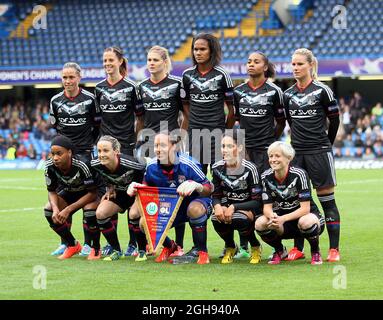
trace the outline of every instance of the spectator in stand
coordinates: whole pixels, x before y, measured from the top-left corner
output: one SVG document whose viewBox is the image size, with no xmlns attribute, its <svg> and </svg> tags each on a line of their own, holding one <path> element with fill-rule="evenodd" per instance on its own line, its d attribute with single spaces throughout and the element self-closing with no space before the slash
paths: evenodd
<svg viewBox="0 0 383 320">
<path fill-rule="evenodd" d="M 338 147 L 335 147 L 334 152 L 334 157 L 337 158 L 342 158 L 342 149 Z"/>
<path fill-rule="evenodd" d="M 37 153 L 32 143 L 31 143 L 28 148 L 28 154 L 27 154 L 29 159 L 33 160 L 37 158 Z"/>
<path fill-rule="evenodd" d="M 28 153 L 28 152 L 24 144 L 20 144 L 18 148 L 17 149 L 16 154 L 16 158 L 19 159 L 23 159 L 27 157 Z"/>
<path fill-rule="evenodd" d="M 358 147 L 357 146 L 356 151 L 354 155 L 355 158 L 362 158 L 363 156 L 364 148 L 362 147 Z"/>
<path fill-rule="evenodd" d="M 343 110 L 342 108 L 341 123 L 343 124 L 344 130 L 346 134 L 350 133 L 353 127 L 351 119 L 350 107 L 348 105 L 344 105 Z"/>
<path fill-rule="evenodd" d="M 354 146 L 357 147 L 364 147 L 364 142 L 363 142 L 360 134 L 357 134 L 354 142 Z"/>
<path fill-rule="evenodd" d="M 363 155 L 362 154 L 362 159 L 365 160 L 371 160 L 375 159 L 375 155 L 371 146 L 367 146 L 365 149 L 365 151 Z"/>
<path fill-rule="evenodd" d="M 338 148 L 343 148 L 345 145 L 343 139 L 344 136 L 343 135 L 339 135 L 339 133 L 336 137 L 335 141 L 334 142 L 333 147 Z"/>
<path fill-rule="evenodd" d="M 382 158 L 383 156 L 383 150 L 382 141 L 379 137 L 375 142 L 373 146 L 373 150 L 377 158 Z"/>
<path fill-rule="evenodd" d="M 5 158 L 7 160 L 15 160 L 16 158 L 16 145 L 11 145 L 7 150 Z"/>
<path fill-rule="evenodd" d="M 357 119 L 361 118 L 362 116 L 368 112 L 368 109 L 364 100 L 362 96 L 359 92 L 355 91 L 353 94 L 353 96 L 350 101 L 350 107 L 352 118 Z"/>
<path fill-rule="evenodd" d="M 353 157 L 353 154 L 351 152 L 351 148 L 349 148 L 347 147 L 344 152 L 344 157 L 347 158 Z"/>
<path fill-rule="evenodd" d="M 344 141 L 343 139 L 343 143 L 344 147 L 351 148 L 349 147 L 354 147 L 354 143 L 352 139 L 352 136 L 349 132 L 346 137 Z"/>
<path fill-rule="evenodd" d="M 371 114 L 377 117 L 379 117 L 383 116 L 383 110 L 382 105 L 379 101 L 372 109 Z"/>
<path fill-rule="evenodd" d="M 7 144 L 5 138 L 2 136 L 0 136 L 0 159 L 4 158 L 6 154 L 7 150 Z"/>
</svg>

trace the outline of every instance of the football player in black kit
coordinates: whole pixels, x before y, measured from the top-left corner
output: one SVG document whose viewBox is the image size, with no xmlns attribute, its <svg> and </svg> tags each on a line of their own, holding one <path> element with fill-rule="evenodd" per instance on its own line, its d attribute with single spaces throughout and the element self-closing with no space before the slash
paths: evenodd
<svg viewBox="0 0 383 320">
<path fill-rule="evenodd" d="M 52 157 L 46 162 L 45 177 L 49 200 L 44 209 L 45 216 L 50 226 L 61 238 L 65 245 L 65 249 L 58 259 L 67 259 L 80 252 L 82 248 L 79 242 L 74 237 L 70 230 L 72 218 L 71 217 L 78 209 L 83 209 L 84 218 L 88 226 L 91 240 L 89 245 L 93 248 L 87 258 L 91 260 L 95 253 L 100 247 L 100 232 L 97 225 L 96 214 L 96 209 L 99 202 L 99 194 L 98 190 L 101 186 L 92 174 L 88 163 L 85 163 L 81 157 L 73 153 L 74 145 L 70 139 L 64 136 L 58 135 L 52 139 L 51 146 L 51 151 Z"/>
<path fill-rule="evenodd" d="M 94 95 L 86 90 L 79 87 L 81 76 L 81 68 L 77 63 L 69 62 L 63 66 L 62 73 L 62 82 L 64 89 L 62 92 L 52 97 L 50 104 L 50 118 L 52 126 L 55 128 L 58 134 L 63 135 L 71 139 L 76 148 L 77 155 L 81 156 L 84 161 L 90 161 L 92 157 L 93 146 L 99 131 L 100 114 L 98 109 L 95 104 Z M 85 217 L 83 226 L 85 242 L 80 255 L 87 256 L 90 252 L 90 236 Z M 65 244 L 62 242 L 60 246 L 51 255 L 61 255 L 65 249 Z"/>
<path fill-rule="evenodd" d="M 101 118 L 100 135 L 110 135 L 118 140 L 121 145 L 121 152 L 127 155 L 133 155 L 136 141 L 136 135 L 143 127 L 143 118 L 144 110 L 137 85 L 131 80 L 127 78 L 127 59 L 124 57 L 122 49 L 117 47 L 109 47 L 104 50 L 103 57 L 103 65 L 107 78 L 97 84 L 95 90 L 96 104 L 99 108 L 101 112 Z M 128 222 L 130 240 L 125 255 L 129 256 L 137 254 L 135 235 L 132 230 L 133 226 Z M 107 255 L 112 252 L 111 246 L 107 245 L 103 250 L 103 254 Z M 118 213 L 112 219 L 116 227 L 118 220 Z"/>
<path fill-rule="evenodd" d="M 212 35 L 203 33 L 194 37 L 192 44 L 192 59 L 194 67 L 187 69 L 183 72 L 182 83 L 183 87 L 182 96 L 184 107 L 184 112 L 189 114 L 188 137 L 189 135 L 189 150 L 192 156 L 202 164 L 204 173 L 206 174 L 208 165 L 215 162 L 220 159 L 215 159 L 216 153 L 219 154 L 219 145 L 222 137 L 222 133 L 225 127 L 232 128 L 234 124 L 233 93 L 233 84 L 228 72 L 219 66 L 222 56 L 221 47 L 218 39 Z M 225 104 L 228 110 L 228 114 L 225 121 Z"/>
<path fill-rule="evenodd" d="M 167 131 L 171 132 L 180 128 L 178 121 L 180 111 L 183 112 L 182 102 L 180 92 L 182 82 L 180 78 L 170 75 L 172 67 L 170 57 L 167 49 L 159 46 L 154 46 L 148 50 L 147 59 L 147 68 L 151 76 L 140 83 L 139 89 L 145 109 L 144 122 L 144 130 L 141 131 L 137 140 L 144 144 L 140 148 L 142 157 L 144 155 L 154 158 L 154 138 L 155 134 L 161 131 Z M 185 228 L 185 223 L 180 223 L 175 228 L 176 242 L 178 246 L 177 250 L 171 254 L 171 257 L 184 255 L 183 243 Z M 188 120 L 188 114 L 183 113 L 182 128 L 187 128 Z"/>
<path fill-rule="evenodd" d="M 135 182 L 141 183 L 144 175 L 145 165 L 140 163 L 132 156 L 120 153 L 120 145 L 117 139 L 111 136 L 106 135 L 101 137 L 97 143 L 98 159 L 91 162 L 92 169 L 97 172 L 106 183 L 108 188 L 97 209 L 96 214 L 99 228 L 113 249 L 112 253 L 103 260 L 109 261 L 118 260 L 121 255 L 121 250 L 116 228 L 111 219 L 113 215 L 124 212 L 129 209 L 134 202 L 134 197 L 129 197 L 126 192 L 130 183 Z M 139 252 L 136 258 L 136 261 L 146 260 L 145 252 Z M 129 221 L 134 227 L 139 229 L 139 219 Z"/>
<path fill-rule="evenodd" d="M 279 264 L 287 255 L 286 249 L 282 243 L 282 239 L 290 239 L 301 236 L 308 240 L 310 244 L 312 257 L 311 264 L 315 265 L 322 264 L 322 261 L 319 249 L 319 237 L 324 228 L 324 221 L 320 214 L 311 213 L 310 203 L 311 197 L 311 186 L 306 171 L 298 167 L 290 166 L 290 161 L 294 158 L 295 152 L 291 145 L 285 143 L 280 141 L 276 141 L 269 146 L 268 152 L 271 168 L 265 171 L 261 176 L 263 185 L 262 199 L 264 204 L 263 215 L 256 220 L 255 224 L 255 228 L 263 240 L 275 249 L 274 253 L 268 263 L 271 264 Z"/>
<path fill-rule="evenodd" d="M 262 202 L 261 197 L 262 191 L 262 187 L 259 175 L 256 166 L 251 162 L 245 159 L 244 141 L 245 135 L 243 132 L 242 142 L 239 135 L 239 131 L 226 132 L 221 143 L 221 149 L 223 160 L 216 162 L 212 167 L 214 190 L 212 196 L 214 208 L 214 214 L 212 217 L 212 222 L 216 231 L 225 242 L 225 252 L 221 262 L 225 264 L 233 262 L 233 258 L 237 250 L 234 240 L 234 230 L 237 230 L 245 240 L 250 242 L 251 250 L 250 263 L 255 264 L 259 263 L 261 259 L 261 246 L 255 235 L 254 228 L 254 222 L 257 216 L 262 215 Z"/>
<path fill-rule="evenodd" d="M 315 189 L 324 212 L 330 245 L 327 261 L 336 262 L 340 260 L 339 247 L 340 225 L 340 215 L 335 200 L 334 190 L 336 183 L 334 160 L 332 149 L 332 145 L 335 139 L 339 125 L 339 107 L 331 89 L 327 86 L 316 80 L 317 76 L 318 62 L 310 50 L 303 48 L 296 50 L 292 57 L 292 66 L 294 77 L 298 82 L 284 92 L 284 97 L 287 116 L 291 129 L 291 142 L 296 151 L 294 163 L 306 170 Z M 303 256 L 303 239 L 296 239 L 291 257 L 292 260 Z"/>
<path fill-rule="evenodd" d="M 270 167 L 268 159 L 267 150 L 268 146 L 279 138 L 283 132 L 286 120 L 283 102 L 283 91 L 268 78 L 275 78 L 275 68 L 266 55 L 258 50 L 250 54 L 247 61 L 247 72 L 249 76 L 248 81 L 238 86 L 234 90 L 234 102 L 236 119 L 239 121 L 240 128 L 245 130 L 246 136 L 246 151 L 248 159 L 255 164 L 260 174 Z M 239 251 L 235 257 L 244 257 L 249 256 L 247 242 L 240 235 L 240 246 Z"/>
<path fill-rule="evenodd" d="M 247 63 L 247 70 L 249 77 L 248 81 L 238 86 L 234 90 L 234 104 L 236 112 L 236 117 L 240 124 L 240 128 L 245 130 L 246 134 L 246 150 L 249 160 L 253 162 L 257 167 L 258 171 L 261 173 L 270 168 L 267 153 L 268 146 L 279 138 L 283 132 L 285 125 L 286 118 L 283 103 L 283 92 L 279 87 L 269 80 L 275 76 L 275 67 L 262 52 L 256 51 L 249 55 Z"/>
</svg>

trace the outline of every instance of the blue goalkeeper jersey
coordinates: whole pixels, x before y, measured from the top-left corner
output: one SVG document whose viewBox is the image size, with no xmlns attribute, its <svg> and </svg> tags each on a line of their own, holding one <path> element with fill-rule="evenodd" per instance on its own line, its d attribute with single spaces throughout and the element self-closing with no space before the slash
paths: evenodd
<svg viewBox="0 0 383 320">
<path fill-rule="evenodd" d="M 170 167 L 167 168 L 159 163 L 156 157 L 149 161 L 144 178 L 144 184 L 149 186 L 164 187 L 176 188 L 185 181 L 192 180 L 203 185 L 207 185 L 211 186 L 210 182 L 202 171 L 200 163 L 188 155 L 181 153 L 177 153 L 178 162 Z M 189 197 L 194 198 L 199 197 L 199 193 L 195 192 Z"/>
</svg>

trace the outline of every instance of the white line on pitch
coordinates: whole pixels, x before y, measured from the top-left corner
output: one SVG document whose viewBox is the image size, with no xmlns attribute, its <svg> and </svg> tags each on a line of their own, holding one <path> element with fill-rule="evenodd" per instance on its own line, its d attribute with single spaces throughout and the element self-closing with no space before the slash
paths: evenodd
<svg viewBox="0 0 383 320">
<path fill-rule="evenodd" d="M 18 208 L 8 209 L 4 209 L 0 210 L 0 213 L 9 212 L 16 212 L 27 211 L 31 211 L 39 209 L 41 209 L 43 206 L 39 207 L 31 208 Z"/>
<path fill-rule="evenodd" d="M 374 179 L 362 180 L 354 180 L 339 182 L 338 180 L 338 185 L 356 184 L 363 184 L 368 183 L 381 182 L 383 181 L 383 177 L 382 179 Z"/>
<path fill-rule="evenodd" d="M 0 179 L 0 183 L 7 182 L 18 182 L 29 181 L 27 182 L 32 181 L 38 181 L 42 180 L 41 181 L 43 180 L 39 178 L 8 178 L 6 179 Z"/>
<path fill-rule="evenodd" d="M 0 186 L 0 189 L 17 190 L 34 190 L 32 191 L 39 190 L 37 191 L 47 190 L 43 188 L 31 187 L 14 186 Z"/>
</svg>

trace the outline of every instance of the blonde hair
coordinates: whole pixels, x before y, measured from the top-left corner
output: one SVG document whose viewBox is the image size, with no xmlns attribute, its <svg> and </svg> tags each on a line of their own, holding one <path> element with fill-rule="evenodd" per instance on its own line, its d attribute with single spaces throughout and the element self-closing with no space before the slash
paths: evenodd
<svg viewBox="0 0 383 320">
<path fill-rule="evenodd" d="M 121 145 L 119 141 L 115 138 L 109 135 L 102 135 L 98 141 L 99 142 L 103 141 L 110 142 L 112 146 L 113 151 L 118 151 L 116 152 L 120 153 Z"/>
<path fill-rule="evenodd" d="M 306 57 L 306 60 L 311 64 L 312 62 L 312 70 L 311 75 L 312 79 L 317 80 L 318 76 L 318 61 L 317 59 L 312 52 L 312 51 L 306 48 L 298 48 L 293 54 L 293 56 L 299 54 L 297 55 L 302 55 Z"/>
<path fill-rule="evenodd" d="M 172 69 L 172 64 L 168 50 L 166 48 L 156 45 L 149 49 L 148 54 L 153 51 L 160 55 L 160 56 L 165 62 L 167 66 L 166 68 L 166 72 L 169 74 Z"/>
<path fill-rule="evenodd" d="M 291 161 L 294 157 L 295 155 L 295 151 L 293 147 L 289 144 L 285 142 L 279 141 L 275 141 L 268 147 L 267 151 L 268 157 L 273 151 L 277 150 L 281 151 L 282 154 Z"/>
<path fill-rule="evenodd" d="M 64 70 L 65 69 L 70 68 L 74 69 L 79 76 L 81 76 L 81 68 L 78 63 L 72 62 L 69 62 L 65 63 L 62 69 Z"/>
</svg>

